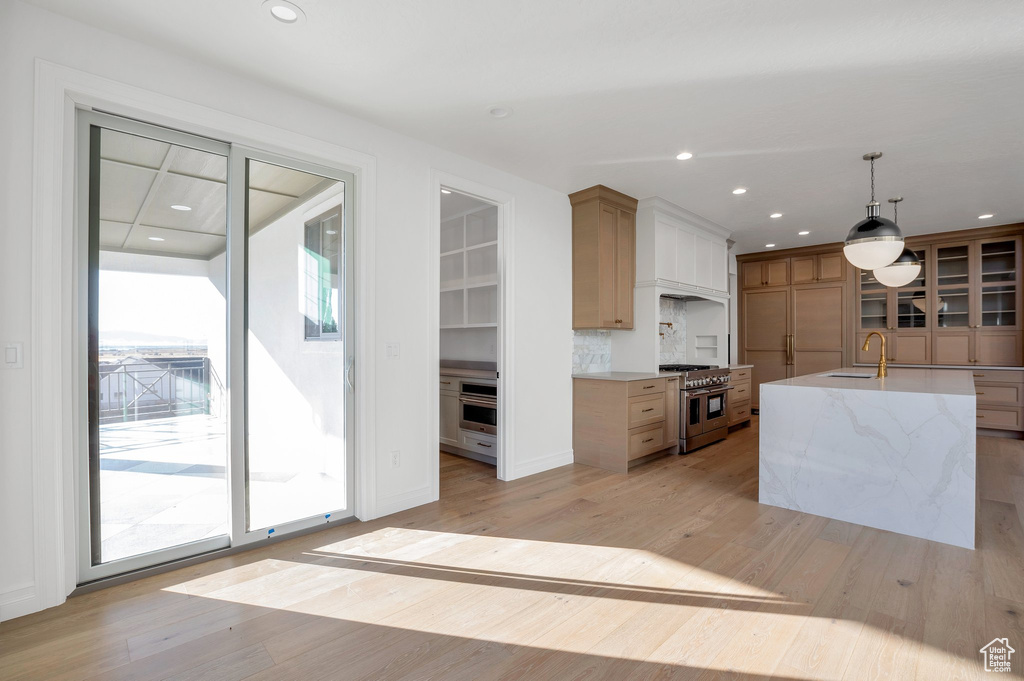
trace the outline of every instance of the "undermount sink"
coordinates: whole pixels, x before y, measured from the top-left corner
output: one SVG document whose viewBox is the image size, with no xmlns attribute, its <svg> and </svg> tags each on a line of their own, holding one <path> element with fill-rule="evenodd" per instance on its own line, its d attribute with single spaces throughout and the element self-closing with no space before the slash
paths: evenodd
<svg viewBox="0 0 1024 681">
<path fill-rule="evenodd" d="M 872 378 L 876 378 L 876 375 L 860 373 L 854 373 L 837 372 L 825 374 L 826 377 L 851 378 L 861 378 L 865 379 Z"/>
</svg>

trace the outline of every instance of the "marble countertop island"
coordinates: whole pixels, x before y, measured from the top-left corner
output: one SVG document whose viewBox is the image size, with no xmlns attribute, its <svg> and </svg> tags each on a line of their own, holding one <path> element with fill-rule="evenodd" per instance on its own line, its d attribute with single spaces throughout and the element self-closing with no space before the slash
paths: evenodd
<svg viewBox="0 0 1024 681">
<path fill-rule="evenodd" d="M 971 370 L 891 369 L 885 379 L 877 379 L 873 370 L 863 368 L 847 368 L 761 384 L 760 400 L 759 502 L 968 548 L 975 548 L 976 417 L 975 392 Z M 836 373 L 858 374 L 858 378 L 829 376 Z"/>
</svg>

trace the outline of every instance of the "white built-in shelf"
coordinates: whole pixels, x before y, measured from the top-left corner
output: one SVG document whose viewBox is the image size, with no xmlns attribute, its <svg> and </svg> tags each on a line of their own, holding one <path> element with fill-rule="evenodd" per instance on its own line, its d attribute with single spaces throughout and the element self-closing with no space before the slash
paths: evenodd
<svg viewBox="0 0 1024 681">
<path fill-rule="evenodd" d="M 441 226 L 440 287 L 440 320 L 442 329 L 497 327 L 498 317 L 498 276 L 497 207 L 489 207 L 443 221 Z"/>
</svg>

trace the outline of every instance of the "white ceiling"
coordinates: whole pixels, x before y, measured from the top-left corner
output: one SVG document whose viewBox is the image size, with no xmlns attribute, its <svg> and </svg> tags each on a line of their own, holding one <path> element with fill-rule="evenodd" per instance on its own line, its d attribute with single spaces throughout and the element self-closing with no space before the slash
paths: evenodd
<svg viewBox="0 0 1024 681">
<path fill-rule="evenodd" d="M 100 150 L 99 245 L 102 250 L 209 259 L 226 250 L 226 193 L 227 159 L 222 156 L 104 128 L 101 134 Z M 250 233 L 254 233 L 310 198 L 333 185 L 335 181 L 299 171 L 250 160 L 247 214 Z M 174 210 L 171 205 L 187 206 L 191 211 Z"/>
<path fill-rule="evenodd" d="M 297 0 L 309 21 L 288 27 L 262 13 L 260 0 L 31 0 L 37 5 L 112 31 L 260 79 L 566 192 L 601 183 L 640 198 L 658 195 L 733 230 L 738 252 L 840 240 L 861 215 L 868 196 L 865 151 L 884 151 L 878 167 L 879 200 L 901 193 L 901 225 L 908 234 L 1024 221 L 1024 134 L 1024 3 L 1019 0 L 649 0 L 645 2 L 521 0 L 509 2 L 471 0 L 366 2 L 330 0 Z M 515 115 L 497 121 L 486 112 L 492 104 L 514 107 Z M 681 149 L 696 154 L 689 162 L 673 160 Z M 750 189 L 743 197 L 730 194 L 737 185 Z M 997 216 L 986 223 L 976 219 L 982 212 Z"/>
</svg>

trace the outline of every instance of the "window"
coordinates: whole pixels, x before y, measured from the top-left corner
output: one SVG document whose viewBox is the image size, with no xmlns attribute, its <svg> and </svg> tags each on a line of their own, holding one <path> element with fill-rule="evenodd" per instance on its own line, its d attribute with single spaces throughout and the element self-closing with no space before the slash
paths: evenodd
<svg viewBox="0 0 1024 681">
<path fill-rule="evenodd" d="M 341 340 L 341 322 L 343 311 L 339 307 L 339 288 L 342 276 L 343 248 L 343 217 L 342 206 L 338 206 L 305 224 L 305 340 Z"/>
</svg>

